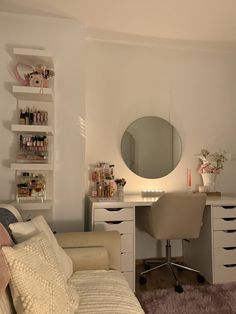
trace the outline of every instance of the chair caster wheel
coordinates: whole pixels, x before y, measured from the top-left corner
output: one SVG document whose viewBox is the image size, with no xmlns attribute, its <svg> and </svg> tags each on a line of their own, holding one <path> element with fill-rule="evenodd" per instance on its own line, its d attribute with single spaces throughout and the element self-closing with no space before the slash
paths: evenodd
<svg viewBox="0 0 236 314">
<path fill-rule="evenodd" d="M 202 275 L 198 274 L 197 276 L 197 280 L 200 284 L 201 283 L 205 282 L 205 279 Z"/>
<path fill-rule="evenodd" d="M 152 267 L 148 264 L 144 264 L 144 269 L 146 270 L 148 270 Z"/>
<path fill-rule="evenodd" d="M 147 280 L 144 276 L 140 276 L 139 279 L 139 283 L 142 285 L 146 284 Z"/>
<path fill-rule="evenodd" d="M 179 293 L 182 293 L 183 291 L 183 289 L 181 285 L 175 285 L 175 291 Z"/>
</svg>

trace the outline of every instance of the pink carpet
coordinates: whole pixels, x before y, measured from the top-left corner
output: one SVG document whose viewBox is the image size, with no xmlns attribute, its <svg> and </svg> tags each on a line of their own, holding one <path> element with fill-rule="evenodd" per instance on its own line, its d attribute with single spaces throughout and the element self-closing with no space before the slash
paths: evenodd
<svg viewBox="0 0 236 314">
<path fill-rule="evenodd" d="M 141 293 L 138 298 L 146 314 L 236 314 L 236 282 L 233 283 L 212 285 L 192 286 L 183 286 L 184 292 L 180 294 L 175 292 L 174 288 L 166 289 L 160 289 L 152 291 L 146 291 Z"/>
</svg>

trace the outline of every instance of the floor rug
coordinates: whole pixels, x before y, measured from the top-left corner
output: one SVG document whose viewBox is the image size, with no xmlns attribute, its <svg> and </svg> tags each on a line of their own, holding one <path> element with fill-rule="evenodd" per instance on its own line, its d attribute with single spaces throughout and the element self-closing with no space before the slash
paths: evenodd
<svg viewBox="0 0 236 314">
<path fill-rule="evenodd" d="M 138 298 L 146 314 L 236 314 L 236 282 L 233 283 L 212 285 L 192 286 L 189 285 L 183 286 L 184 292 L 179 294 L 174 291 L 174 288 L 165 289 L 161 289 L 150 291 L 141 292 L 138 296 Z"/>
</svg>

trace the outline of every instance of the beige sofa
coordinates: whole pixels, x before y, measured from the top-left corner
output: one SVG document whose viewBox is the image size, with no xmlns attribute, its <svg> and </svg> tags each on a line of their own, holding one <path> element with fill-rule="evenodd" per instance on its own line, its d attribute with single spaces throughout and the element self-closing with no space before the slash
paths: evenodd
<svg viewBox="0 0 236 314">
<path fill-rule="evenodd" d="M 83 314 L 94 314 L 98 313 L 103 314 L 137 314 L 144 313 L 139 303 L 120 270 L 120 235 L 114 231 L 109 232 L 83 232 L 61 233 L 56 234 L 56 239 L 60 245 L 71 258 L 73 262 L 73 273 L 67 283 L 74 288 L 79 295 L 79 309 L 74 313 Z M 0 297 L 0 314 L 15 313 L 11 298 L 9 287 Z"/>
</svg>

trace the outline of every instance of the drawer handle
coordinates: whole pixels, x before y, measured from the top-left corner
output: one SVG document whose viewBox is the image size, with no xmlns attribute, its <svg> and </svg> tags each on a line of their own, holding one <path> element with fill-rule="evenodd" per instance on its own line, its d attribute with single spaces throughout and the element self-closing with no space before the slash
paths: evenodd
<svg viewBox="0 0 236 314">
<path fill-rule="evenodd" d="M 235 208 L 235 206 L 221 206 L 225 209 L 231 209 Z"/>
<path fill-rule="evenodd" d="M 111 211 L 119 211 L 123 209 L 124 208 L 107 208 L 104 210 Z"/>
<path fill-rule="evenodd" d="M 236 264 L 227 264 L 222 266 L 225 266 L 223 267 L 231 268 L 236 267 Z"/>
<path fill-rule="evenodd" d="M 228 233 L 235 233 L 236 231 L 236 230 L 223 230 L 223 232 Z"/>
<path fill-rule="evenodd" d="M 236 218 L 221 218 L 225 221 L 232 221 L 236 220 Z"/>
<path fill-rule="evenodd" d="M 105 223 L 110 224 L 119 224 L 123 222 L 121 221 L 105 221 Z"/>
<path fill-rule="evenodd" d="M 224 250 L 235 250 L 236 248 L 236 247 L 223 247 Z"/>
</svg>

